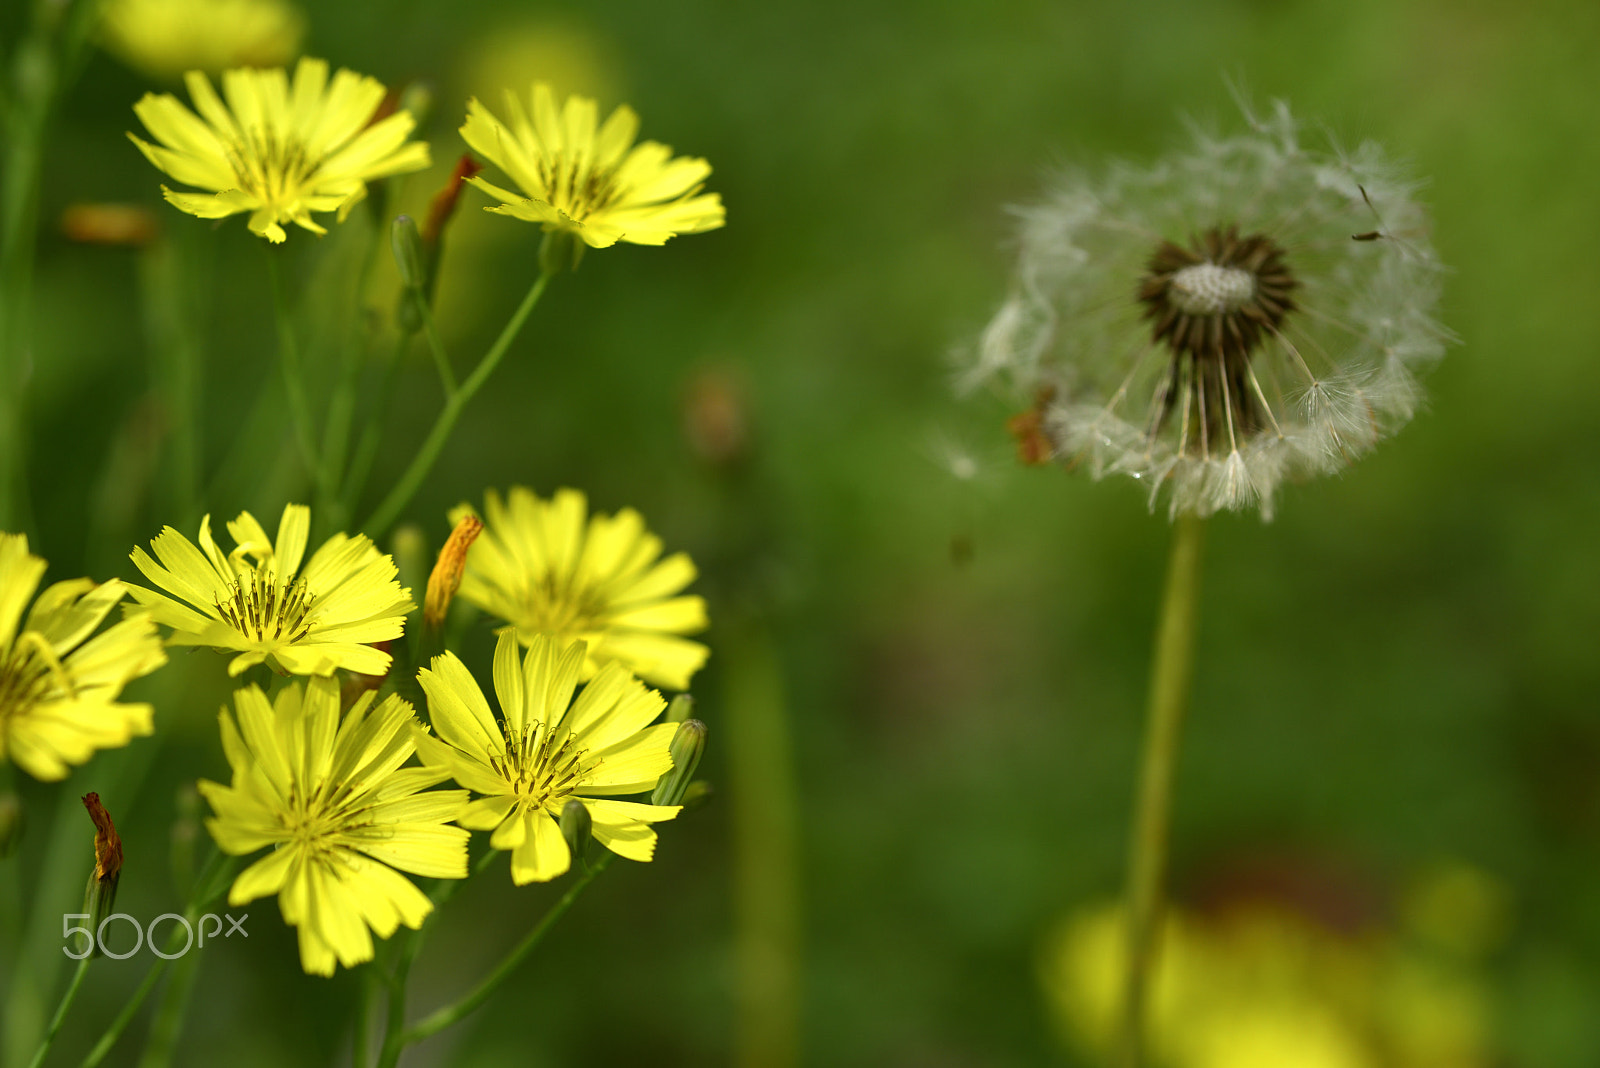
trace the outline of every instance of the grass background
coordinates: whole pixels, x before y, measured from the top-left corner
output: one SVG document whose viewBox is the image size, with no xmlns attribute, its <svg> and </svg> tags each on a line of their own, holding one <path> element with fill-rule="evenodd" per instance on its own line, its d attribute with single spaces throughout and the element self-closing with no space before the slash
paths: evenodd
<svg viewBox="0 0 1600 1068">
<path fill-rule="evenodd" d="M 1463 338 L 1429 380 L 1428 410 L 1346 475 L 1284 492 L 1275 523 L 1224 516 L 1210 526 L 1197 685 L 1175 816 L 1175 879 L 1187 887 L 1238 858 L 1322 858 L 1382 889 L 1445 857 L 1470 862 L 1504 883 L 1514 904 L 1512 935 L 1492 960 L 1496 1063 L 1560 1068 L 1600 1064 L 1600 719 L 1600 553 L 1595 338 L 1600 7 L 1584 2 L 1068 3 L 549 4 L 339 2 L 312 9 L 306 51 L 395 83 L 417 78 L 435 86 L 434 171 L 406 182 L 398 205 L 418 213 L 463 146 L 455 134 L 466 95 L 544 74 L 642 112 L 644 134 L 711 160 L 729 224 L 713 234 L 594 253 L 556 284 L 408 512 L 437 542 L 446 508 L 491 486 L 583 487 L 598 508 L 639 507 L 658 534 L 702 561 L 713 617 L 733 626 L 757 603 L 779 637 L 800 786 L 805 900 L 804 1062 L 831 1065 L 1023 1065 L 1067 1061 L 1035 977 L 1040 941 L 1063 913 L 1118 890 L 1148 643 L 1168 528 L 1132 487 L 1013 467 L 1001 407 L 952 400 L 946 355 L 973 339 L 1008 284 L 1009 205 L 1033 198 L 1054 163 L 1152 157 L 1181 140 L 1183 115 L 1235 122 L 1227 76 L 1350 139 L 1376 138 L 1427 175 L 1440 256 L 1453 267 L 1440 317 Z M 284 418 L 244 429 L 258 391 L 277 389 L 263 248 L 236 219 L 216 229 L 160 205 L 157 176 L 123 137 L 145 80 L 97 53 L 52 130 L 43 200 L 32 380 L 34 544 L 58 577 L 135 575 L 124 554 L 173 518 L 169 453 L 150 411 L 154 353 L 142 325 L 139 254 L 69 244 L 52 223 L 74 201 L 148 203 L 189 272 L 203 352 L 205 508 L 220 516 L 304 498 Z M 727 822 L 739 798 L 728 793 L 668 830 L 652 867 L 618 866 L 488 1012 L 415 1053 L 411 1064 L 724 1064 L 736 1022 Z M 355 982 L 304 979 L 271 902 L 252 907 L 250 943 L 208 951 L 179 1063 L 326 1063 L 341 1055 Z M 211 723 L 224 692 L 220 660 L 188 661 L 157 713 L 167 738 L 145 791 L 126 807 L 124 909 L 152 916 L 174 903 L 162 871 L 178 785 L 226 773 Z M 484 350 L 537 268 L 533 228 L 468 209 L 452 237 L 441 287 L 441 319 L 457 361 Z M 431 1007 L 476 973 L 559 891 L 501 886 L 502 878 L 461 894 L 418 963 L 415 1003 Z M 738 384 L 753 438 L 746 469 L 735 482 L 701 463 L 683 436 L 684 400 L 708 370 Z M 421 350 L 403 380 L 373 485 L 395 478 L 438 404 Z M 345 277 L 368 221 L 359 213 L 322 243 L 296 231 L 288 253 L 297 284 L 313 294 Z M 143 972 L 143 957 L 95 969 L 76 1017 L 104 1021 Z M 725 781 L 717 657 L 695 682 L 713 737 L 702 775 Z M 62 787 L 76 796 L 128 757 L 110 754 Z M 942 459 L 953 444 L 978 461 L 979 478 L 952 479 Z"/>
</svg>

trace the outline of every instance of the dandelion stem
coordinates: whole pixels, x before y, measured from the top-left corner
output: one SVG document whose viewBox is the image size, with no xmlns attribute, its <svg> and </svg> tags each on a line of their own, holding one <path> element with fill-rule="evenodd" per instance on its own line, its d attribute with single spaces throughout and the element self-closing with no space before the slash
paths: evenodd
<svg viewBox="0 0 1600 1068">
<path fill-rule="evenodd" d="M 89 953 L 80 960 L 69 985 L 60 1002 L 43 1039 L 30 1063 L 30 1068 L 40 1068 L 61 1028 L 86 974 L 93 954 Z"/>
<path fill-rule="evenodd" d="M 268 248 L 268 257 L 280 350 L 280 363 L 297 443 L 308 471 L 322 489 L 324 477 L 313 437 L 312 420 L 283 274 L 280 264 L 281 252 Z"/>
<path fill-rule="evenodd" d="M 431 1036 L 453 1025 L 480 1007 L 538 946 L 546 935 L 578 899 L 594 879 L 610 865 L 612 854 L 608 852 L 595 863 L 582 871 L 562 897 L 545 914 L 538 923 L 491 973 L 467 994 L 457 1001 L 434 1012 L 412 1027 L 403 1032 L 393 1053 L 396 1060 L 401 1048 Z M 386 1048 L 386 1057 L 380 1061 L 380 1068 L 392 1068 L 395 1060 L 388 1057 Z"/>
<path fill-rule="evenodd" d="M 1122 1007 L 1121 1068 L 1137 1068 L 1142 1064 L 1147 1000 L 1155 963 L 1168 844 L 1172 790 L 1182 724 L 1190 698 L 1198 612 L 1204 520 L 1191 514 L 1176 519 L 1156 635 L 1135 813 L 1130 844 L 1126 909 L 1128 920 L 1127 966 Z"/>
<path fill-rule="evenodd" d="M 456 392 L 448 396 L 444 407 L 418 452 L 398 482 L 360 529 L 375 540 L 381 537 L 409 503 L 441 452 L 463 410 L 493 373 L 545 290 L 553 274 L 542 270 L 494 344 Z"/>
</svg>

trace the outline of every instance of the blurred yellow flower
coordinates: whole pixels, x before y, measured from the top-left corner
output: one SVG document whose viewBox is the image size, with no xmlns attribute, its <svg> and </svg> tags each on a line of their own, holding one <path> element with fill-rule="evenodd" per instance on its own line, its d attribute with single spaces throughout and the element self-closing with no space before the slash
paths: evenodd
<svg viewBox="0 0 1600 1068">
<path fill-rule="evenodd" d="M 514 193 L 475 176 L 466 180 L 502 203 L 485 210 L 541 224 L 545 231 L 568 231 L 590 247 L 605 248 L 619 241 L 658 246 L 677 234 L 704 232 L 724 225 L 724 209 L 718 194 L 700 192 L 711 168 L 704 159 L 672 156 L 670 147 L 650 140 L 634 145 L 639 119 L 631 107 L 620 106 L 597 128 L 597 102 L 574 94 L 560 108 L 549 84 L 536 82 L 528 106 L 509 90 L 505 96 L 509 123 L 504 123 L 473 97 L 461 135 L 472 148 L 507 173 L 522 192 Z"/>
<path fill-rule="evenodd" d="M 708 622 L 703 597 L 677 595 L 697 576 L 693 562 L 682 551 L 660 560 L 661 540 L 647 530 L 638 512 L 626 508 L 613 517 L 599 514 L 586 518 L 586 498 L 576 490 L 562 489 L 546 502 L 525 487 L 512 487 L 505 502 L 493 489 L 486 494 L 485 528 L 469 551 L 459 596 L 509 623 L 525 646 L 541 635 L 588 643 L 583 678 L 591 677 L 604 663 L 617 662 L 649 683 L 682 691 L 710 654 L 705 646 L 680 636 L 704 630 Z M 473 511 L 464 503 L 450 513 L 452 524 Z"/>
<path fill-rule="evenodd" d="M 330 678 L 314 678 L 281 691 L 272 705 L 254 685 L 235 692 L 236 721 L 224 708 L 220 715 L 223 746 L 232 770 L 232 786 L 201 780 L 197 786 L 216 814 L 206 824 L 222 852 L 242 856 L 271 845 L 274 850 L 240 873 L 227 898 L 234 907 L 276 893 L 285 923 L 297 927 L 302 966 L 307 973 L 332 976 L 336 962 L 348 968 L 374 957 L 369 928 L 385 939 L 402 923 L 415 930 L 433 907 L 427 896 L 394 869 L 434 878 L 465 878 L 469 832 L 447 824 L 460 815 L 467 796 L 464 790 L 423 791 L 448 777 L 440 770 L 402 766 L 414 752 L 412 706 L 393 694 L 373 709 L 374 693 L 364 693 L 340 720 L 338 683 Z"/>
<path fill-rule="evenodd" d="M 292 86 L 284 69 L 232 69 L 222 75 L 225 106 L 203 73 L 191 70 L 184 79 L 199 116 L 169 94 L 146 94 L 133 109 L 160 146 L 128 135 L 155 166 L 181 182 L 210 192 L 178 192 L 162 187 L 165 198 L 179 209 L 202 218 L 221 218 L 250 211 L 249 229 L 276 244 L 287 238 L 282 224 L 292 222 L 313 233 L 326 233 L 310 214 L 337 210 L 340 222 L 366 192 L 366 182 L 427 167 L 431 158 L 426 143 L 406 141 L 416 121 L 403 109 L 373 122 L 385 95 L 384 87 L 374 79 L 341 68 L 329 82 L 327 62 L 303 57 L 296 66 Z"/>
<path fill-rule="evenodd" d="M 1287 904 L 1261 899 L 1206 915 L 1174 910 L 1163 930 L 1161 963 L 1152 994 L 1150 1029 L 1151 1062 L 1163 1068 L 1480 1068 L 1493 1062 L 1487 1024 L 1493 1013 L 1490 993 L 1473 960 L 1446 961 L 1402 935 L 1375 928 L 1335 929 Z M 1089 1054 L 1107 1054 L 1115 1040 L 1127 941 L 1120 907 L 1113 906 L 1075 915 L 1051 938 L 1041 963 L 1043 980 L 1069 1037 Z"/>
<path fill-rule="evenodd" d="M 409 590 L 398 586 L 393 558 L 379 552 L 365 535 L 336 534 L 318 549 L 298 577 L 310 529 L 310 511 L 305 505 L 286 505 L 275 541 L 269 539 L 258 521 L 247 511 L 226 526 L 237 547 L 224 556 L 211 534 L 209 514 L 201 521 L 199 548 L 170 526 L 151 542 L 155 557 L 136 547 L 130 556 L 143 575 L 171 596 L 136 586 L 129 591 L 157 622 L 173 628 L 168 644 L 202 646 L 237 652 L 228 673 L 236 676 L 255 664 L 267 662 L 283 674 L 328 675 L 340 668 L 368 675 L 383 675 L 389 669 L 390 655 L 367 644 L 401 637 L 404 617 L 414 609 Z"/>
<path fill-rule="evenodd" d="M 298 51 L 306 23 L 299 9 L 284 0 L 109 0 L 101 16 L 101 40 L 106 49 L 138 71 L 157 81 L 172 81 L 190 69 L 215 74 L 232 67 L 271 67 L 285 65 Z"/>
<path fill-rule="evenodd" d="M 608 665 L 573 699 L 586 657 L 584 644 L 536 638 L 523 658 L 514 634 L 503 633 L 497 645 L 492 673 L 502 716 L 497 721 L 477 683 L 453 652 L 432 659 L 432 667 L 419 672 L 436 738 L 418 729 L 416 743 L 420 759 L 481 796 L 470 803 L 457 822 L 472 830 L 492 830 L 492 848 L 512 851 L 511 872 L 515 884 L 550 880 L 568 871 L 572 854 L 556 820 L 569 800 L 581 801 L 591 817 L 593 837 L 619 856 L 642 862 L 652 858 L 657 838 L 649 824 L 674 818 L 680 808 L 608 799 L 650 791 L 673 764 L 669 749 L 678 723 L 651 724 L 665 707 L 665 701 L 616 664 Z"/>
<path fill-rule="evenodd" d="M 23 623 L 22 612 L 46 570 L 46 561 L 29 553 L 25 535 L 0 533 L 0 760 L 9 760 L 39 780 L 53 781 L 65 778 L 70 766 L 86 762 L 95 750 L 125 746 L 133 736 L 152 733 L 152 710 L 149 705 L 116 703 L 123 685 L 162 666 L 167 661 L 153 622 L 143 617 L 125 619 L 96 636 L 89 637 L 127 592 L 124 584 L 116 580 L 97 585 L 87 578 L 58 582 L 43 590 Z"/>
</svg>

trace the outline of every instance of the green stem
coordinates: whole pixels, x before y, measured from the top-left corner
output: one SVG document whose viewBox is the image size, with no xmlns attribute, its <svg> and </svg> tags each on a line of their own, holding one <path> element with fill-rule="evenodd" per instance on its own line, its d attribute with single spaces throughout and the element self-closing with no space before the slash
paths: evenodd
<svg viewBox="0 0 1600 1068">
<path fill-rule="evenodd" d="M 176 235 L 153 245 L 142 258 L 140 271 L 156 377 L 170 426 L 171 469 L 174 475 L 174 499 L 183 530 L 198 522 L 201 478 L 199 420 L 200 371 L 201 366 L 200 343 L 194 326 L 189 272 L 183 237 Z"/>
<path fill-rule="evenodd" d="M 380 1068 L 391 1068 L 396 1063 L 401 1048 L 429 1037 L 452 1026 L 481 1006 L 538 946 L 546 935 L 574 904 L 594 879 L 610 865 L 612 854 L 608 853 L 582 872 L 555 905 L 550 908 L 539 922 L 491 973 L 467 994 L 457 1001 L 434 1012 L 412 1027 L 404 1030 L 393 1052 L 386 1045 L 385 1058 L 380 1061 Z"/>
<path fill-rule="evenodd" d="M 799 1026 L 801 914 L 798 853 L 799 821 L 782 672 L 770 632 L 763 621 L 752 620 L 724 632 L 719 649 L 725 672 L 723 707 L 729 711 L 724 729 L 728 755 L 729 792 L 732 797 L 735 932 L 740 1000 L 736 1064 L 750 1068 L 786 1068 L 800 1063 Z"/>
<path fill-rule="evenodd" d="M 144 1051 L 138 1063 L 138 1068 L 166 1068 L 171 1062 L 189 1005 L 200 962 L 200 953 L 187 953 L 175 962 L 175 967 L 165 986 L 146 1040 Z"/>
<path fill-rule="evenodd" d="M 492 347 L 457 391 L 448 397 L 444 407 L 416 456 L 394 487 L 360 529 L 375 540 L 380 538 L 408 504 L 431 469 L 464 409 L 492 374 L 542 295 L 552 276 L 549 271 L 542 271 Z"/>
<path fill-rule="evenodd" d="M 357 275 L 353 297 L 357 321 L 354 332 L 358 336 L 352 344 L 347 329 L 341 351 L 341 371 L 337 385 L 328 405 L 322 452 L 323 475 L 319 480 L 319 510 L 327 530 L 343 530 L 348 521 L 340 485 L 344 472 L 360 379 L 372 349 L 377 312 L 367 308 L 365 302 L 377 256 L 382 244 L 383 230 L 375 224 L 368 227 L 368 239 Z"/>
<path fill-rule="evenodd" d="M 160 956 L 151 966 L 131 997 L 104 1032 L 81 1064 L 81 1068 L 96 1068 L 110 1052 L 164 973 L 173 958 Z M 222 891 L 238 863 L 215 849 L 194 882 L 189 903 L 185 907 L 184 915 L 192 927 L 201 914 Z M 183 930 L 180 926 L 168 936 L 167 953 L 176 953 Z"/>
<path fill-rule="evenodd" d="M 415 335 L 409 331 L 400 335 L 391 358 L 382 369 L 375 403 L 370 407 L 342 489 L 342 499 L 348 514 L 353 514 L 363 491 L 382 438 L 382 420 L 389 409 L 407 350 Z"/>
<path fill-rule="evenodd" d="M 284 252 L 268 248 L 268 259 L 280 352 L 280 364 L 295 435 L 304 463 L 320 489 L 324 488 L 325 474 L 318 458 L 312 427 L 312 420 L 283 272 L 280 262 Z"/>
<path fill-rule="evenodd" d="M 29 86 L 20 86 L 16 97 L 8 102 L 4 155 L 0 162 L 0 530 L 22 531 L 30 524 L 26 462 L 26 366 L 28 355 L 33 260 L 37 234 L 37 206 L 51 90 L 48 80 L 50 46 L 38 28 L 22 40 L 13 58 L 19 74 L 24 60 L 42 73 L 45 83 L 28 92 Z"/>
<path fill-rule="evenodd" d="M 1183 721 L 1190 699 L 1198 615 L 1204 521 L 1193 515 L 1180 516 L 1175 523 L 1156 635 L 1135 814 L 1129 849 L 1127 900 L 1128 936 L 1120 1051 L 1122 1068 L 1136 1068 L 1143 1063 L 1147 1003 L 1155 964 L 1168 845 L 1172 792 Z"/>
<path fill-rule="evenodd" d="M 47 1031 L 30 1064 L 30 1068 L 40 1068 L 60 1030 L 67 1014 L 80 988 L 93 955 L 92 952 L 80 960 L 69 985 L 50 1023 Z"/>
<path fill-rule="evenodd" d="M 96 1068 L 109 1053 L 165 971 L 170 961 L 164 958 L 159 958 L 149 969 L 130 999 L 124 1006 L 83 1061 L 80 1068 Z M 169 950 L 175 951 L 176 942 L 174 937 L 169 943 Z"/>
<path fill-rule="evenodd" d="M 369 1030 L 372 1010 L 381 978 L 376 960 L 367 963 L 362 972 L 353 1039 L 352 1058 L 352 1068 L 365 1068 L 370 1058 Z"/>
<path fill-rule="evenodd" d="M 454 396 L 458 388 L 449 358 L 437 328 L 436 320 L 431 307 L 420 290 L 412 290 L 410 297 L 414 302 L 423 326 L 423 330 L 431 352 L 441 383 L 447 401 Z"/>
</svg>

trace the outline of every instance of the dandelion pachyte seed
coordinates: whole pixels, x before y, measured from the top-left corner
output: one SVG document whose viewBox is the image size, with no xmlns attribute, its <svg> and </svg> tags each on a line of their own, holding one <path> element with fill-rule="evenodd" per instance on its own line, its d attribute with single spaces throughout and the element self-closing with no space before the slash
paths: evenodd
<svg viewBox="0 0 1600 1068">
<path fill-rule="evenodd" d="M 1258 507 L 1269 517 L 1281 482 L 1338 470 L 1409 419 L 1421 400 L 1416 375 L 1441 356 L 1451 335 L 1432 318 L 1442 270 L 1428 242 L 1426 213 L 1414 198 L 1414 187 L 1373 143 L 1321 152 L 1300 145 L 1299 126 L 1280 102 L 1267 117 L 1246 114 L 1249 132 L 1223 137 L 1195 131 L 1192 145 L 1145 168 L 1116 166 L 1099 175 L 1075 171 L 1060 178 L 1046 203 L 1022 210 L 1021 252 L 1013 292 L 986 329 L 964 386 L 1003 382 L 1018 405 L 1032 405 L 1009 424 L 1025 461 L 1053 459 L 1093 475 L 1123 473 L 1145 484 L 1152 507 L 1165 492 L 1172 515 Z"/>
</svg>

